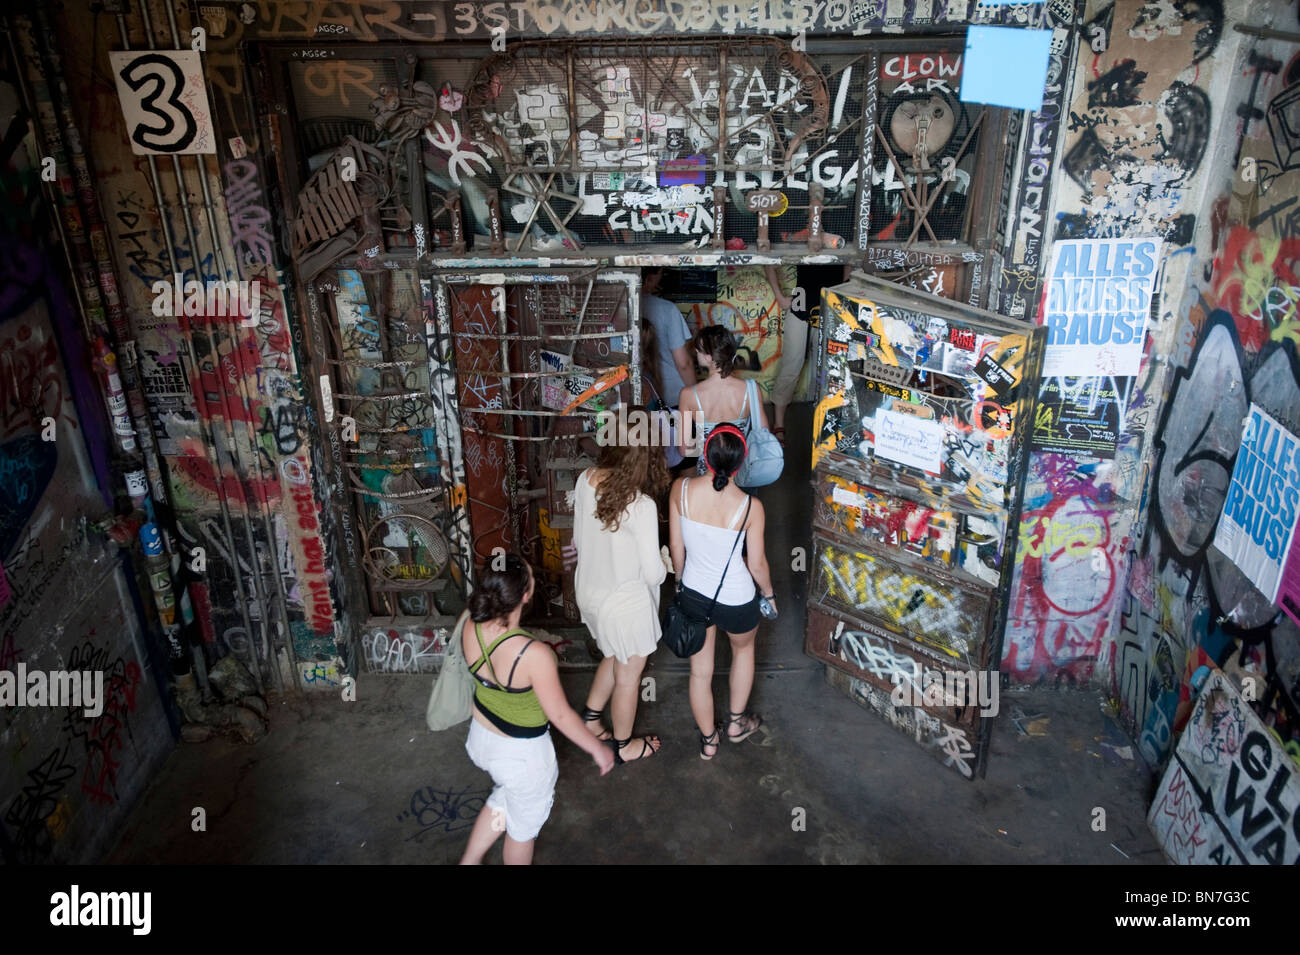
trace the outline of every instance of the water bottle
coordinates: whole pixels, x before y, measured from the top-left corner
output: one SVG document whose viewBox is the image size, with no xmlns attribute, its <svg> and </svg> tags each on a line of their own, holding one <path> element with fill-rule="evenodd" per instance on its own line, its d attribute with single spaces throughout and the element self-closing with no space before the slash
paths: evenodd
<svg viewBox="0 0 1300 955">
<path fill-rule="evenodd" d="M 778 611 L 770 599 L 766 597 L 760 597 L 759 606 L 760 612 L 766 619 L 775 619 L 778 615 Z"/>
</svg>

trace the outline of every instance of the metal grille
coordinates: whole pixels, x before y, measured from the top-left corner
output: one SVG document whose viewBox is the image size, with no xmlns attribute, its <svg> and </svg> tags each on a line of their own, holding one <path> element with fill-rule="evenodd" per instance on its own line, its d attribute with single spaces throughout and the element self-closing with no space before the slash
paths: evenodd
<svg viewBox="0 0 1300 955">
<path fill-rule="evenodd" d="M 855 58 L 841 57 L 832 66 L 836 95 L 834 105 L 824 75 L 806 56 L 772 37 L 695 42 L 623 41 L 595 44 L 577 41 L 526 43 L 483 61 L 467 92 L 467 141 L 476 158 L 460 158 L 479 186 L 499 190 L 507 248 L 552 250 L 608 243 L 694 247 L 714 246 L 723 232 L 733 246 L 754 247 L 759 237 L 759 216 L 745 207 L 748 193 L 762 189 L 784 190 L 788 204 L 783 218 L 769 221 L 774 241 L 801 242 L 807 239 L 810 186 L 830 189 L 824 204 L 835 207 L 836 221 L 825 220 L 824 231 L 850 236 L 856 177 L 852 170 L 862 123 L 843 123 L 843 116 L 861 115 L 863 74 Z"/>
<path fill-rule="evenodd" d="M 886 54 L 880 55 L 879 100 L 872 174 L 872 240 L 905 243 L 967 239 L 967 210 L 984 108 L 959 101 L 962 53 L 948 51 Z"/>
<path fill-rule="evenodd" d="M 636 299 L 629 297 L 635 280 L 620 274 L 616 282 L 591 274 L 563 273 L 546 276 L 511 275 L 500 285 L 446 280 L 451 294 L 460 414 L 475 559 L 485 562 L 497 547 L 520 552 L 532 564 L 542 590 L 533 612 L 547 617 L 577 619 L 571 578 L 563 574 L 561 549 L 572 537 L 572 507 L 568 499 L 580 471 L 594 463 L 596 418 L 599 411 L 636 400 L 640 393 Z"/>
<path fill-rule="evenodd" d="M 332 305 L 333 321 L 329 328 L 336 357 L 327 360 L 337 368 L 337 426 L 347 427 L 345 415 L 355 423 L 356 441 L 344 441 L 344 468 L 354 494 L 364 540 L 363 560 L 374 613 L 425 615 L 437 612 L 432 595 L 446 588 L 444 576 L 452 557 L 447 538 L 447 508 L 436 447 L 435 418 L 430 391 L 427 336 L 418 286 L 412 272 L 393 270 L 370 272 L 339 268 L 332 274 L 337 281 L 316 284 Z"/>
</svg>

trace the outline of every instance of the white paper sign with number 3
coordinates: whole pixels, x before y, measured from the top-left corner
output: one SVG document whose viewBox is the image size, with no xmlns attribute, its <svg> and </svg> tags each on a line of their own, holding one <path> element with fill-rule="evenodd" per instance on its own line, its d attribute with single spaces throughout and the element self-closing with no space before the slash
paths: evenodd
<svg viewBox="0 0 1300 955">
<path fill-rule="evenodd" d="M 194 51 L 110 51 L 109 57 L 132 150 L 136 155 L 216 153 L 216 144 L 199 52 Z"/>
</svg>

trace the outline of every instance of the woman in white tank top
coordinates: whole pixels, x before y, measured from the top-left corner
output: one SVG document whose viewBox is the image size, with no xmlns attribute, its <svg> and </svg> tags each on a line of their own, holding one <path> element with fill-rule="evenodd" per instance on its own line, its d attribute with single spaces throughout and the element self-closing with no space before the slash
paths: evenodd
<svg viewBox="0 0 1300 955">
<path fill-rule="evenodd" d="M 680 414 L 694 418 L 695 428 L 681 427 L 679 452 L 685 457 L 699 455 L 698 474 L 707 474 L 707 466 L 700 449 L 711 431 L 721 423 L 733 423 L 747 439 L 750 427 L 749 383 L 732 375 L 736 357 L 736 343 L 733 335 L 725 326 L 713 325 L 700 330 L 693 343 L 697 363 L 706 370 L 707 378 L 682 390 L 677 400 Z M 763 426 L 767 427 L 766 413 L 760 401 L 757 411 Z"/>
<path fill-rule="evenodd" d="M 744 461 L 746 446 L 742 433 L 731 422 L 715 425 L 705 444 L 702 456 L 710 473 L 705 476 L 680 478 L 670 492 L 670 551 L 678 585 L 678 599 L 688 613 L 699 619 L 710 618 L 703 648 L 690 658 L 689 701 L 700 732 L 701 758 L 712 759 L 721 741 L 716 723 L 712 690 L 716 631 L 720 628 L 728 632 L 732 650 L 729 690 L 729 709 L 724 732 L 735 743 L 750 737 L 762 720 L 746 709 L 755 674 L 755 639 L 760 616 L 759 595 L 775 604 L 764 544 L 765 513 L 761 501 L 746 494 L 731 480 Z M 710 617 L 708 611 L 716 590 L 718 599 Z"/>
</svg>

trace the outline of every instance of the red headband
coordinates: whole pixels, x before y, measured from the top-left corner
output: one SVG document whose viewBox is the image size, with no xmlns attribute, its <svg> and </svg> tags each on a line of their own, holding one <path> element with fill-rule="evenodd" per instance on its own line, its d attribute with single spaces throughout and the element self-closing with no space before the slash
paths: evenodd
<svg viewBox="0 0 1300 955">
<path fill-rule="evenodd" d="M 727 422 L 716 425 L 711 431 L 705 441 L 704 454 L 705 465 L 710 474 L 715 473 L 714 469 L 708 459 L 708 444 L 717 435 L 721 433 L 730 433 L 739 437 L 742 443 L 742 462 L 747 453 L 747 443 L 744 433 L 734 424 Z"/>
</svg>

